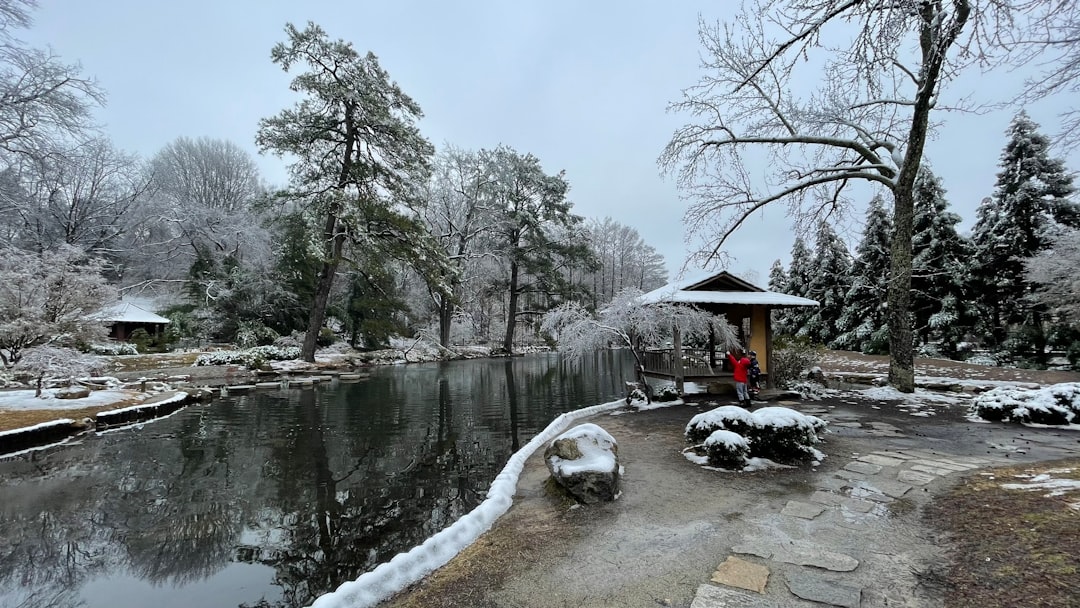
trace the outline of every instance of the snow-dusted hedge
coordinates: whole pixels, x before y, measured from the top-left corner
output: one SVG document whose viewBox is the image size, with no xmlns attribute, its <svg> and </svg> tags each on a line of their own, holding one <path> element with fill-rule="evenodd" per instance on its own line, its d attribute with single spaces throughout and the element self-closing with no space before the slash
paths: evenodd
<svg viewBox="0 0 1080 608">
<path fill-rule="evenodd" d="M 750 451 L 750 446 L 748 442 L 743 436 L 727 430 L 716 430 L 703 443 L 709 463 L 713 466 L 735 470 L 741 469 L 746 466 Z"/>
<path fill-rule="evenodd" d="M 240 351 L 221 351 L 201 354 L 194 362 L 193 366 L 232 365 L 242 365 L 252 368 L 258 367 L 267 361 L 293 360 L 299 358 L 301 350 L 297 347 L 282 347 L 267 345 L 252 348 Z"/>
<path fill-rule="evenodd" d="M 746 435 L 755 425 L 754 419 L 751 412 L 738 406 L 722 406 L 717 408 L 697 415 L 692 418 L 686 427 L 685 434 L 688 441 L 695 444 L 703 443 L 715 430 L 727 430 L 740 435 Z"/>
<path fill-rule="evenodd" d="M 690 443 L 701 444 L 712 460 L 709 445 L 716 431 L 725 431 L 743 438 L 749 447 L 749 456 L 766 458 L 779 462 L 800 462 L 817 458 L 821 455 L 813 446 L 820 442 L 817 434 L 825 429 L 827 423 L 819 418 L 803 414 L 792 409 L 780 407 L 765 407 L 752 412 L 736 406 L 723 406 L 693 417 L 686 428 L 685 435 Z M 726 433 L 711 442 L 731 441 Z"/>
<path fill-rule="evenodd" d="M 982 419 L 994 421 L 1011 421 L 1052 425 L 1063 425 L 1070 424 L 1080 419 L 1080 383 L 1062 383 L 1038 389 L 1025 389 L 1014 387 L 999 387 L 978 395 L 972 403 L 971 411 Z"/>
<path fill-rule="evenodd" d="M 655 398 L 656 401 L 663 402 L 678 401 L 681 397 L 674 385 L 666 385 L 660 388 Z"/>
<path fill-rule="evenodd" d="M 135 355 L 140 354 L 134 344 L 123 342 L 114 342 L 112 343 L 105 343 L 93 344 L 89 346 L 89 351 L 94 354 L 107 356 L 128 355 Z"/>
</svg>

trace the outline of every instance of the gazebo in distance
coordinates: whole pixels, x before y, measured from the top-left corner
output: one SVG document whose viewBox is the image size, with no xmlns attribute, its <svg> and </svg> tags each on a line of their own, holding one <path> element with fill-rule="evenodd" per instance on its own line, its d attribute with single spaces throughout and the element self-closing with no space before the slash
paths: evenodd
<svg viewBox="0 0 1080 608">
<path fill-rule="evenodd" d="M 122 342 L 128 340 L 132 332 L 140 328 L 145 329 L 150 336 L 159 337 L 171 320 L 147 310 L 129 301 L 120 300 L 102 310 L 97 316 L 104 323 L 110 326 L 109 338 Z"/>
<path fill-rule="evenodd" d="M 684 303 L 725 318 L 736 330 L 740 344 L 757 353 L 763 381 L 768 383 L 769 371 L 772 366 L 772 339 L 771 309 L 801 306 L 819 306 L 817 301 L 762 289 L 725 271 L 703 276 L 698 276 L 674 282 L 640 296 L 639 301 L 645 305 L 662 302 Z M 684 382 L 707 383 L 720 381 L 733 383 L 732 371 L 726 361 L 725 352 L 718 352 L 714 339 L 710 338 L 707 344 L 687 346 L 683 344 L 677 328 L 672 338 L 672 348 L 646 349 L 644 359 L 644 376 L 672 381 L 681 395 Z"/>
</svg>

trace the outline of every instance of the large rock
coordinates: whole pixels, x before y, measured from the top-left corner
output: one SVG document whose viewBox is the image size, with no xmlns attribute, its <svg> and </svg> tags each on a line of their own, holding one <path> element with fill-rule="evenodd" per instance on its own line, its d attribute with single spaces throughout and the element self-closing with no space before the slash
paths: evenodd
<svg viewBox="0 0 1080 608">
<path fill-rule="evenodd" d="M 54 397 L 58 399 L 81 399 L 89 396 L 91 392 L 89 388 L 81 386 L 71 386 L 59 389 L 54 393 Z"/>
<path fill-rule="evenodd" d="M 587 504 L 614 500 L 618 494 L 621 469 L 618 458 L 617 444 L 612 436 L 595 424 L 587 423 L 568 430 L 555 439 L 545 451 L 544 457 L 548 468 L 555 480 L 580 502 Z"/>
</svg>

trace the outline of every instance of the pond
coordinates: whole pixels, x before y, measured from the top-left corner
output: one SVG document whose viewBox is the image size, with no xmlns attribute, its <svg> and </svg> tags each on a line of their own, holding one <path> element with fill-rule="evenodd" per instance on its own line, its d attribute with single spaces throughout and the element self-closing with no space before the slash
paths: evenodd
<svg viewBox="0 0 1080 608">
<path fill-rule="evenodd" d="M 242 395 L 184 409 L 167 418 L 0 461 L 0 608 L 281 607 L 306 606 L 321 594 L 422 542 L 477 505 L 510 455 L 562 412 L 623 397 L 633 361 L 626 351 L 605 351 L 584 362 L 569 362 L 557 354 L 376 368 L 367 381 Z"/>
</svg>

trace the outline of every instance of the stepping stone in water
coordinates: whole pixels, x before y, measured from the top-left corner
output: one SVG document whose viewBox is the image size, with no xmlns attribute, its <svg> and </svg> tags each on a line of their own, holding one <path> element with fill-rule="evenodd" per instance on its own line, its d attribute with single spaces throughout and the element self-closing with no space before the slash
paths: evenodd
<svg viewBox="0 0 1080 608">
<path fill-rule="evenodd" d="M 838 505 L 843 499 L 843 497 L 837 494 L 830 492 L 819 490 L 814 492 L 810 499 L 814 502 L 826 505 Z"/>
<path fill-rule="evenodd" d="M 881 480 L 875 479 L 865 484 L 868 489 L 872 489 L 892 498 L 900 498 L 910 490 L 911 486 L 907 484 L 885 480 Z"/>
<path fill-rule="evenodd" d="M 849 498 L 843 500 L 841 504 L 846 509 L 860 513 L 868 513 L 874 509 L 874 503 L 858 499 Z"/>
</svg>

